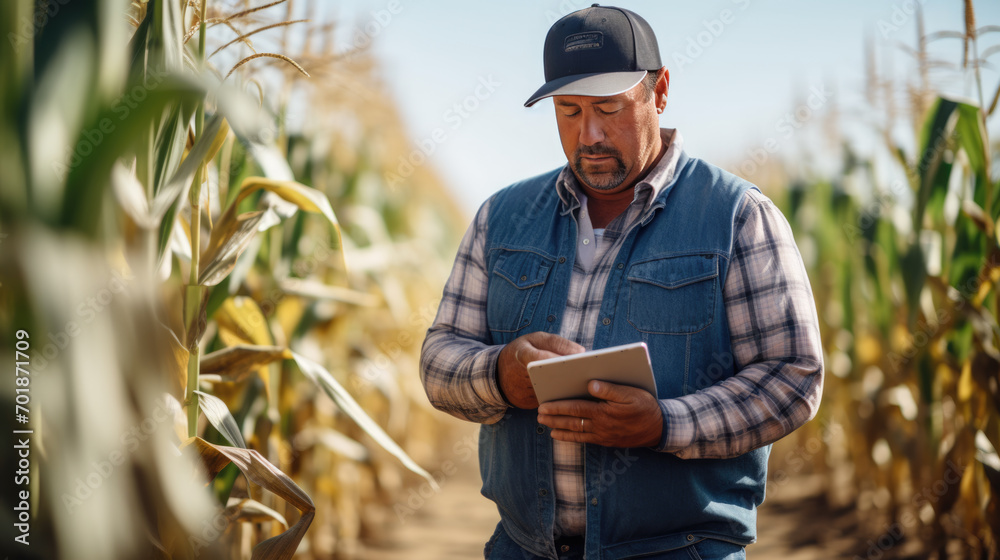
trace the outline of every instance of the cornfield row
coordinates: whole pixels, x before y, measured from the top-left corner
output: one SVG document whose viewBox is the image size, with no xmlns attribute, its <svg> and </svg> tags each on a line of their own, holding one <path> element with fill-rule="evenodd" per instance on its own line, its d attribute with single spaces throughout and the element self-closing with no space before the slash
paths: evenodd
<svg viewBox="0 0 1000 560">
<path fill-rule="evenodd" d="M 792 438 L 799 450 L 783 447 L 773 458 L 792 458 L 792 469 L 809 462 L 825 478 L 831 504 L 856 503 L 865 521 L 859 557 L 1000 558 L 1000 326 L 1000 185 L 996 164 L 1000 143 L 990 144 L 986 122 L 995 116 L 1000 89 L 984 98 L 980 84 L 977 103 L 936 95 L 927 78 L 935 63 L 929 49 L 936 40 L 961 39 L 965 57 L 949 76 L 971 76 L 982 85 L 981 69 L 990 65 L 977 52 L 990 56 L 999 49 L 979 49 L 978 42 L 1000 31 L 998 25 L 976 27 L 972 3 L 965 2 L 966 30 L 925 35 L 920 21 L 914 60 L 913 83 L 906 84 L 907 103 L 899 104 L 894 84 L 880 80 L 870 55 L 868 99 L 874 113 L 888 116 L 871 129 L 884 145 L 876 154 L 858 154 L 845 141 L 842 169 L 833 180 L 803 182 L 784 192 L 783 210 L 793 224 L 800 246 L 815 248 L 807 264 L 820 313 L 828 376 L 820 417 Z M 902 148 L 896 137 L 899 105 L 909 108 L 917 151 Z"/>
<path fill-rule="evenodd" d="M 177 0 L 64 2 L 15 0 L 0 7 L 3 31 L 14 51 L 0 57 L 0 181 L 0 358 L 22 364 L 19 382 L 4 383 L 0 396 L 8 411 L 25 400 L 30 434 L 29 476 L 13 490 L 4 485 L 4 504 L 30 503 L 30 546 L 18 550 L 19 558 L 236 558 L 351 557 L 362 539 L 379 534 L 409 485 L 432 479 L 425 470 L 446 440 L 414 374 L 420 342 L 429 323 L 464 220 L 431 172 L 420 168 L 393 190 L 381 178 L 408 149 L 399 121 L 378 84 L 368 53 L 334 51 L 336 27 L 295 19 L 290 0 L 260 4 Z M 16 519 L 2 517 L 4 547 L 20 534 Z M 296 111 L 308 111 L 305 125 L 289 130 Z"/>
</svg>

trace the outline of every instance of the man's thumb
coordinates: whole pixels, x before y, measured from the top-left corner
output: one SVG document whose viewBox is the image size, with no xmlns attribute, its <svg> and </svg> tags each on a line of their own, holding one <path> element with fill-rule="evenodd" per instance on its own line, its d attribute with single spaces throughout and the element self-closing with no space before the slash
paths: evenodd
<svg viewBox="0 0 1000 560">
<path fill-rule="evenodd" d="M 625 396 L 618 385 L 604 381 L 591 380 L 588 385 L 588 390 L 592 396 L 601 400 L 616 402 L 624 402 Z"/>
</svg>

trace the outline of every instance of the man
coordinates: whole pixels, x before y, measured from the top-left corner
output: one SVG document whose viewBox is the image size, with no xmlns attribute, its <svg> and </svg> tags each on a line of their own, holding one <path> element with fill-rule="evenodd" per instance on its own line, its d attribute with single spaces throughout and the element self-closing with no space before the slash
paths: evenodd
<svg viewBox="0 0 1000 560">
<path fill-rule="evenodd" d="M 670 73 L 661 64 L 656 39 L 648 23 L 631 11 L 594 5 L 558 20 L 548 32 L 544 49 L 545 83 L 525 105 L 552 96 L 567 166 L 502 189 L 483 204 L 462 242 L 435 321 L 422 347 L 421 378 L 434 407 L 481 425 L 479 453 L 484 495 L 496 503 L 502 519 L 485 549 L 486 558 L 744 558 L 744 547 L 755 540 L 757 506 L 763 501 L 769 445 L 813 417 L 819 405 L 823 371 L 818 323 L 809 283 L 788 224 L 774 205 L 749 183 L 684 153 L 680 131 L 659 128 L 658 117 L 666 105 Z M 639 341 L 648 344 L 660 400 L 640 389 L 593 380 L 588 387 L 594 401 L 572 400 L 538 404 L 525 368 L 530 361 Z"/>
</svg>

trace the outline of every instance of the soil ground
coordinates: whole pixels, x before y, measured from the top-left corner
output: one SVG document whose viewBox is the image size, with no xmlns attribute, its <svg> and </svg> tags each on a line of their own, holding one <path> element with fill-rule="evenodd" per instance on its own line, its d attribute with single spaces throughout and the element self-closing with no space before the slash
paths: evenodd
<svg viewBox="0 0 1000 560">
<path fill-rule="evenodd" d="M 378 542 L 365 543 L 358 557 L 364 560 L 462 560 L 482 558 L 484 543 L 492 533 L 499 519 L 495 506 L 479 494 L 480 482 L 475 459 L 459 465 L 459 470 L 442 484 L 441 492 L 432 496 L 410 516 L 401 522 L 394 518 L 391 525 Z M 836 558 L 868 558 L 868 547 L 857 535 L 864 533 L 852 505 L 833 510 L 826 505 L 820 478 L 816 476 L 801 475 L 778 484 L 769 484 L 767 498 L 759 510 L 758 523 L 758 542 L 747 548 L 748 558 L 795 560 L 814 560 Z"/>
</svg>

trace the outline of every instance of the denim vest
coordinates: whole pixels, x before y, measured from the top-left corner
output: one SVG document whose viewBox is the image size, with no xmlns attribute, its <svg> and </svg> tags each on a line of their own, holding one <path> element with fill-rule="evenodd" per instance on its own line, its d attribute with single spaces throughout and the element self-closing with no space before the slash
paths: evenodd
<svg viewBox="0 0 1000 560">
<path fill-rule="evenodd" d="M 662 190 L 625 239 L 606 282 L 593 349 L 640 341 L 648 345 L 660 398 L 674 398 L 700 390 L 734 374 L 729 332 L 722 291 L 730 259 L 734 218 L 746 190 L 756 187 L 718 168 L 682 153 L 673 181 Z M 675 549 L 708 536 L 747 545 L 756 539 L 756 507 L 763 501 L 769 445 L 731 459 L 683 459 L 647 448 L 617 448 L 585 444 L 586 528 L 586 559 L 621 558 Z M 533 331 L 558 333 L 568 294 L 578 237 L 576 218 L 562 205 L 555 186 L 559 169 L 512 185 L 496 194 L 490 205 L 485 252 L 488 277 L 487 321 L 492 344 L 504 344 Z M 522 548 L 539 556 L 557 558 L 553 540 L 555 504 L 550 429 L 537 423 L 537 411 L 510 408 L 498 423 L 481 426 L 479 454 L 483 495 L 497 503 L 504 529 Z"/>
</svg>

